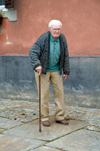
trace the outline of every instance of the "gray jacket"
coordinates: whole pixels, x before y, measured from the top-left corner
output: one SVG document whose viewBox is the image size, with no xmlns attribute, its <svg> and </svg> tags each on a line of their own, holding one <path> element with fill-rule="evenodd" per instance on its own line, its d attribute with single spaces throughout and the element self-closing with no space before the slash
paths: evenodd
<svg viewBox="0 0 100 151">
<path fill-rule="evenodd" d="M 46 74 L 49 60 L 50 44 L 50 33 L 49 31 L 45 33 L 40 36 L 39 38 L 32 47 L 29 52 L 29 55 L 30 61 L 34 70 L 35 70 L 36 67 L 41 66 L 42 66 L 42 74 Z M 59 37 L 60 43 L 60 48 L 61 52 L 60 55 L 61 53 L 60 58 L 60 74 L 62 74 L 62 69 L 64 74 L 68 74 L 68 76 L 70 72 L 69 63 L 69 57 L 67 45 L 66 39 L 64 35 L 62 34 L 61 33 Z"/>
</svg>

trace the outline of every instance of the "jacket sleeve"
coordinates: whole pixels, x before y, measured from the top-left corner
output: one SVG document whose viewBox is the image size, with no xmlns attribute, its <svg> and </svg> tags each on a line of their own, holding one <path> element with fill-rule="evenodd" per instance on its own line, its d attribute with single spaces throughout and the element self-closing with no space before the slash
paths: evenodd
<svg viewBox="0 0 100 151">
<path fill-rule="evenodd" d="M 42 46 L 43 44 L 43 35 L 39 37 L 39 38 L 32 47 L 29 52 L 29 58 L 32 66 L 35 71 L 35 69 L 36 67 L 41 66 L 40 58 L 41 52 L 41 47 L 44 47 Z"/>
<path fill-rule="evenodd" d="M 63 71 L 64 74 L 68 74 L 69 76 L 70 72 L 70 68 L 69 59 L 68 47 L 67 42 L 65 36 L 63 37 L 64 47 L 64 58 Z"/>
</svg>

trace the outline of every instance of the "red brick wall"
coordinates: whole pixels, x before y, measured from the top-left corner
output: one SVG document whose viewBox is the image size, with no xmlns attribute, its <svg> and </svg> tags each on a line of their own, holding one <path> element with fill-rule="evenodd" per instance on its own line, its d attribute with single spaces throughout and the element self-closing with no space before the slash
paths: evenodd
<svg viewBox="0 0 100 151">
<path fill-rule="evenodd" d="M 44 32 L 48 30 L 48 22 L 53 19 L 57 19 L 61 21 L 63 25 L 63 28 L 62 33 L 64 33 L 67 39 L 69 51 L 69 54 L 74 56 L 81 55 L 100 55 L 100 0 L 15 0 L 14 9 L 17 10 L 17 21 L 15 22 L 9 22 L 8 18 L 3 19 L 3 24 L 1 28 L 0 39 L 0 55 L 28 55 L 29 50 L 34 43 L 40 35 Z"/>
</svg>

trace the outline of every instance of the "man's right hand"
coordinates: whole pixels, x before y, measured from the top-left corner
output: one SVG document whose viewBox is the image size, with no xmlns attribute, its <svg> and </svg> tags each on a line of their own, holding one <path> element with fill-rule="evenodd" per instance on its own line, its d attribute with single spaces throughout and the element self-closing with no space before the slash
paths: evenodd
<svg viewBox="0 0 100 151">
<path fill-rule="evenodd" d="M 35 69 L 39 74 L 40 75 L 42 71 L 42 67 L 40 66 L 39 66 L 36 68 Z"/>
</svg>

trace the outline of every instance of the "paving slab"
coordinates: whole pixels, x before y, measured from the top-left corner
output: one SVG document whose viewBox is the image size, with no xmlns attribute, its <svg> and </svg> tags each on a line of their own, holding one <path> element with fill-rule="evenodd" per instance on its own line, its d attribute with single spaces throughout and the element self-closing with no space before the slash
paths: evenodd
<svg viewBox="0 0 100 151">
<path fill-rule="evenodd" d="M 54 148 L 43 146 L 35 149 L 29 150 L 32 151 L 63 151 L 55 148 Z"/>
<path fill-rule="evenodd" d="M 2 132 L 6 130 L 4 129 L 0 129 L 0 134 L 4 133 Z"/>
<path fill-rule="evenodd" d="M 63 137 L 58 139 L 59 140 L 56 140 L 45 145 L 47 146 L 56 148 L 63 149 L 65 151 L 100 151 L 100 132 L 90 131 L 83 129 L 81 130 L 79 130 Z"/>
<path fill-rule="evenodd" d="M 69 121 L 69 125 L 63 125 L 55 122 L 54 118 L 51 118 L 50 122 L 51 126 L 50 127 L 46 127 L 42 126 L 42 132 L 39 132 L 39 121 L 37 120 L 31 122 L 20 126 L 18 126 L 9 130 L 5 131 L 4 134 L 6 134 L 24 137 L 33 138 L 44 140 L 48 140 L 50 141 L 55 139 L 64 135 L 72 132 L 85 127 L 86 125 L 87 127 L 87 123 L 82 121 L 77 121 L 73 120 Z"/>
<path fill-rule="evenodd" d="M 43 141 L 33 139 L 25 138 L 21 138 L 13 136 L 10 136 L 0 135 L 0 151 L 25 151 L 29 150 L 33 148 L 40 147 L 38 146 L 42 145 L 46 143 Z"/>
<path fill-rule="evenodd" d="M 8 129 L 22 124 L 22 123 L 15 120 L 13 121 L 5 118 L 1 118 L 0 116 L 0 128 Z"/>
</svg>

